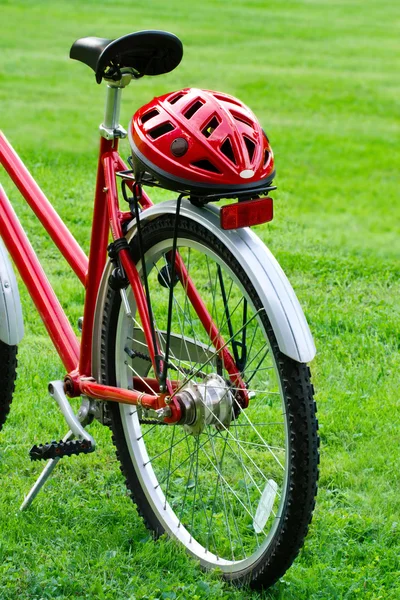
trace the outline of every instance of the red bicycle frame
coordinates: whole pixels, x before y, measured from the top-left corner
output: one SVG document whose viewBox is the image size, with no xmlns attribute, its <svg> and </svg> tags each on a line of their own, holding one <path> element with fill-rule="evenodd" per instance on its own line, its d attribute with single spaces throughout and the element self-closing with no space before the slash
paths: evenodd
<svg viewBox="0 0 400 600">
<path fill-rule="evenodd" d="M 81 343 L 77 338 L 8 199 L 0 185 L 0 234 L 35 304 L 54 345 L 68 373 L 65 378 L 66 393 L 71 397 L 83 394 L 93 398 L 133 404 L 139 403 L 148 408 L 156 409 L 165 406 L 166 397 L 174 393 L 176 385 L 170 380 L 166 394 L 157 392 L 157 385 L 151 380 L 154 396 L 139 389 L 127 390 L 97 383 L 92 376 L 92 336 L 97 296 L 106 261 L 110 232 L 114 242 L 123 237 L 122 222 L 133 219 L 130 212 L 120 212 L 116 182 L 116 172 L 128 169 L 117 152 L 118 140 L 108 140 L 101 138 L 99 156 L 89 259 L 84 253 L 77 242 L 50 203 L 3 134 L 0 131 L 0 162 L 73 270 L 86 289 Z M 244 402 L 247 406 L 247 394 L 233 359 L 207 309 L 189 276 L 181 259 L 177 253 L 176 268 L 189 298 L 235 386 L 241 389 Z M 157 350 L 154 346 L 146 298 L 139 274 L 128 250 L 120 250 L 119 257 L 133 291 L 150 356 L 155 368 L 155 355 Z M 170 402 L 171 416 L 167 422 L 178 422 L 180 418 L 180 405 L 173 396 Z M 149 198 L 143 190 L 140 202 L 143 211 L 153 205 Z"/>
</svg>

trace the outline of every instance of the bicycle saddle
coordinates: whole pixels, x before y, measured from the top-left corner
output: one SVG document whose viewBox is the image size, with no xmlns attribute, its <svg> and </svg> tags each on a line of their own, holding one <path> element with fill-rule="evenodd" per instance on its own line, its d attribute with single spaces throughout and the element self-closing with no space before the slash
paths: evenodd
<svg viewBox="0 0 400 600">
<path fill-rule="evenodd" d="M 137 72 L 137 77 L 148 75 L 158 75 L 172 71 L 180 63 L 183 53 L 182 44 L 178 37 L 173 34 L 164 31 L 146 30 L 129 34 L 113 40 L 95 37 L 87 37 L 76 40 L 70 50 L 70 58 L 80 61 L 87 65 L 94 70 L 97 83 L 101 83 L 103 77 L 117 80 L 121 77 L 120 68 L 131 67 Z"/>
</svg>

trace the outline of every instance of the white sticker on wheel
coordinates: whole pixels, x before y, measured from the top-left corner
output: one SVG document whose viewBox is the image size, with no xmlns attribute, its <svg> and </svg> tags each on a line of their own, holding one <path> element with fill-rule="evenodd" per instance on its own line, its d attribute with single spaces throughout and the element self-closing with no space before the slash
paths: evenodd
<svg viewBox="0 0 400 600">
<path fill-rule="evenodd" d="M 271 513 L 274 503 L 278 488 L 277 483 L 271 479 L 267 481 L 267 482 L 258 505 L 253 521 L 253 527 L 256 533 L 261 533 L 263 530 Z"/>
</svg>

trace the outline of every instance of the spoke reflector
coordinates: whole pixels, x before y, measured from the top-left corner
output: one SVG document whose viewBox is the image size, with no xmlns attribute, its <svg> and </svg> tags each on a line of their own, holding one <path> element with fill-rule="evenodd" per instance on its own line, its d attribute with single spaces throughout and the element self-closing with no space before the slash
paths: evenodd
<svg viewBox="0 0 400 600">
<path fill-rule="evenodd" d="M 277 493 L 278 487 L 277 483 L 274 480 L 270 479 L 267 482 L 262 495 L 259 503 L 257 509 L 255 516 L 253 520 L 253 527 L 256 533 L 261 533 L 263 530 L 272 510 L 275 498 Z"/>
</svg>

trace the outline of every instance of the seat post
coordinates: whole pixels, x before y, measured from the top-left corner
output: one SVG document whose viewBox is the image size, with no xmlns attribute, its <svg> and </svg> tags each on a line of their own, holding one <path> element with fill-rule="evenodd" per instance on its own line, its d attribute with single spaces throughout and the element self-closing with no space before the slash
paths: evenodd
<svg viewBox="0 0 400 600">
<path fill-rule="evenodd" d="M 99 126 L 100 134 L 101 136 L 109 140 L 117 138 L 125 138 L 127 134 L 126 130 L 119 124 L 120 108 L 122 89 L 128 84 L 122 78 L 119 82 L 107 81 L 105 110 L 103 123 Z"/>
<path fill-rule="evenodd" d="M 107 85 L 107 91 L 106 98 L 105 111 L 103 123 L 104 127 L 111 129 L 115 129 L 118 127 L 119 123 L 121 96 L 122 88 Z"/>
</svg>

